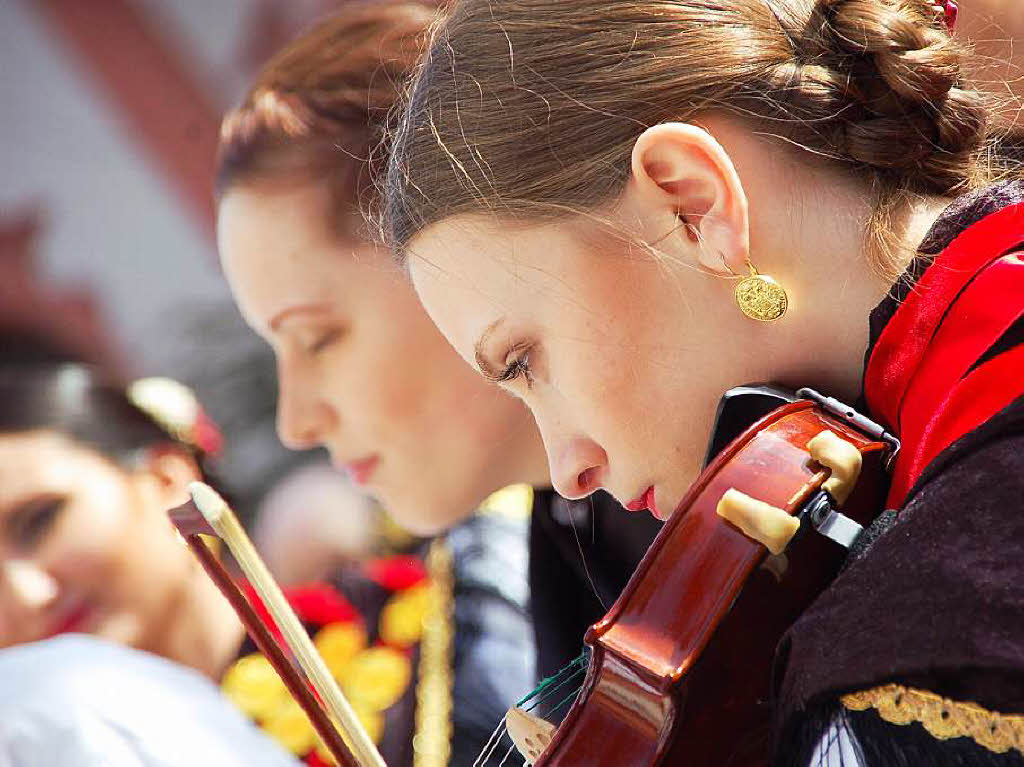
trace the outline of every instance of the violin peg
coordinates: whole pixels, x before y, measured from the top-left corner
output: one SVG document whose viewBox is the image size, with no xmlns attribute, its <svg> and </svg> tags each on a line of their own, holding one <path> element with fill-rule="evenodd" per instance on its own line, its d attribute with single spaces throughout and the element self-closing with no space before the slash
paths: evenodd
<svg viewBox="0 0 1024 767">
<path fill-rule="evenodd" d="M 806 446 L 813 459 L 831 470 L 831 476 L 824 482 L 823 486 L 841 507 L 853 490 L 860 475 L 862 463 L 861 453 L 854 445 L 828 430 L 824 430 L 811 439 Z"/>
<path fill-rule="evenodd" d="M 749 537 L 765 546 L 773 554 L 780 554 L 786 547 L 799 528 L 800 524 L 799 520 L 782 509 L 753 498 L 732 487 L 724 493 L 717 506 L 717 513 Z"/>
<path fill-rule="evenodd" d="M 508 734 L 522 757 L 531 764 L 537 761 L 551 740 L 556 729 L 554 725 L 518 707 L 511 707 L 507 713 L 505 718 Z"/>
</svg>

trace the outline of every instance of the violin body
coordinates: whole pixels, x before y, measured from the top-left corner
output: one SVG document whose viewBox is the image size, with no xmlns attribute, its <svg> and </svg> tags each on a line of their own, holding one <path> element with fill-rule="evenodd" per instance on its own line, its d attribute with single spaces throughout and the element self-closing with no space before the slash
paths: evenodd
<svg viewBox="0 0 1024 767">
<path fill-rule="evenodd" d="M 860 477 L 842 512 L 865 526 L 879 513 L 887 484 L 883 464 L 888 445 L 865 435 L 804 399 L 774 410 L 732 441 L 700 476 L 653 543 L 628 585 L 606 616 L 589 630 L 584 640 L 592 652 L 582 691 L 535 765 L 541 767 L 652 765 L 690 765 L 694 767 L 743 767 L 768 764 L 771 756 L 772 669 L 776 645 L 786 630 L 837 574 L 847 550 L 812 530 L 801 529 L 781 555 L 769 557 L 767 549 L 721 518 L 715 508 L 730 487 L 795 515 L 821 487 L 831 473 L 811 458 L 806 443 L 826 429 L 854 445 L 864 461 Z"/>
</svg>

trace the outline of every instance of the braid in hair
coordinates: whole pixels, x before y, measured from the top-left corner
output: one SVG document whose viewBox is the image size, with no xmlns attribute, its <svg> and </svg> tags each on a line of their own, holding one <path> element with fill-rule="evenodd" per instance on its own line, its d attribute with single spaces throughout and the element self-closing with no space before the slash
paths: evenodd
<svg viewBox="0 0 1024 767">
<path fill-rule="evenodd" d="M 769 72 L 767 84 L 798 132 L 815 134 L 808 146 L 838 160 L 853 163 L 882 177 L 894 190 L 949 195 L 983 184 L 986 169 L 976 160 L 988 137 L 987 108 L 980 93 L 962 84 L 963 48 L 953 40 L 927 0 L 819 0 L 804 24 L 779 13 L 775 15 L 791 43 L 793 56 Z"/>
</svg>

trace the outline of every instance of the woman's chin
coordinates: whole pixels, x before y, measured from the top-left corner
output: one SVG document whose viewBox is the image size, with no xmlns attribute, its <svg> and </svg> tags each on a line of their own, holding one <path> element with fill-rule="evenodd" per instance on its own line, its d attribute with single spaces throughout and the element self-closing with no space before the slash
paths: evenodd
<svg viewBox="0 0 1024 767">
<path fill-rule="evenodd" d="M 422 502 L 422 495 L 419 501 L 414 497 L 405 502 L 392 502 L 382 499 L 382 504 L 396 523 L 410 534 L 420 537 L 433 537 L 444 533 L 467 519 L 472 514 L 472 510 L 461 513 L 453 513 L 451 506 L 433 507 Z"/>
</svg>

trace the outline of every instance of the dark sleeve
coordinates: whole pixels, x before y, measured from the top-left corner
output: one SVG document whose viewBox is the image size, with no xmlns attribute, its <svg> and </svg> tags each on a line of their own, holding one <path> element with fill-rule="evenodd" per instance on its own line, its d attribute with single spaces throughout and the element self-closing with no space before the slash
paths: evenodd
<svg viewBox="0 0 1024 767">
<path fill-rule="evenodd" d="M 532 689 L 534 672 L 533 638 L 527 607 L 527 521 L 482 514 L 471 518 L 448 533 L 447 539 L 453 555 L 455 622 L 452 753 L 450 763 L 454 765 L 472 765 L 496 726 L 501 722 L 508 708 Z"/>
<path fill-rule="evenodd" d="M 793 626 L 779 646 L 778 667 L 783 670 L 778 703 L 780 764 L 802 765 L 838 707 L 838 696 L 893 682 L 1005 714 L 1024 714 L 1024 435 L 1019 428 L 1023 409 L 1019 404 L 1002 414 L 1003 433 L 988 423 L 966 442 L 952 447 L 952 459 L 931 475 L 899 515 L 894 526 L 846 569 Z M 890 725 L 872 709 L 847 715 L 869 764 L 1020 764 L 1021 752 L 998 756 L 963 737 L 937 741 L 918 725 Z"/>
</svg>

